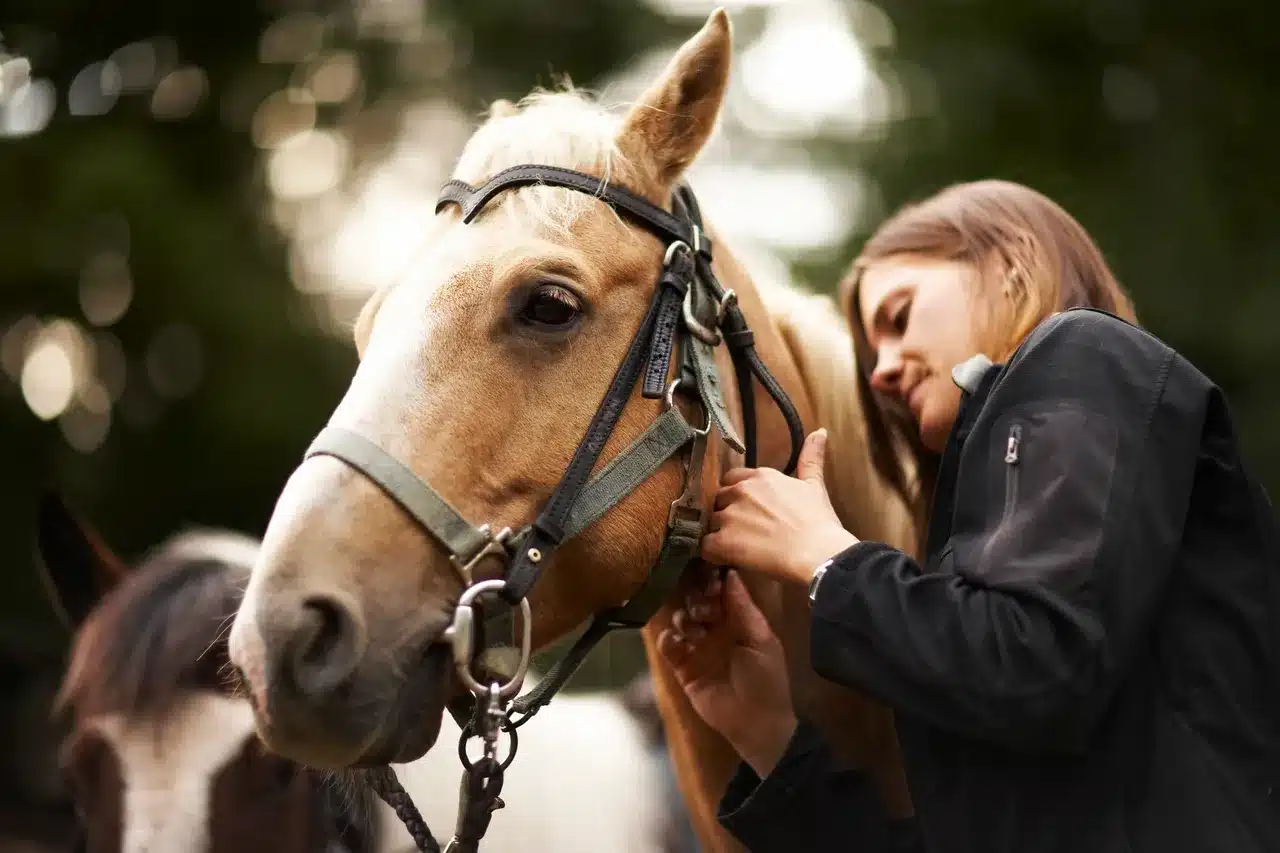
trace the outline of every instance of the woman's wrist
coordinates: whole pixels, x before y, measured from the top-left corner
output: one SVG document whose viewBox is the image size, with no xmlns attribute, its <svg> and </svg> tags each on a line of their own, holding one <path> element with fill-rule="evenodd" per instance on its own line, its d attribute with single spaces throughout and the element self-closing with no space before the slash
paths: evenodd
<svg viewBox="0 0 1280 853">
<path fill-rule="evenodd" d="M 795 559 L 787 573 L 790 578 L 801 585 L 808 586 L 816 570 L 827 561 L 861 541 L 856 536 L 841 527 L 834 527 L 816 532 L 803 546 L 795 550 Z"/>
<path fill-rule="evenodd" d="M 763 779 L 771 773 L 785 752 L 798 726 L 798 720 L 793 712 L 787 712 L 766 720 L 761 720 L 753 726 L 750 732 L 734 740 L 732 744 L 737 752 L 759 777 Z"/>
</svg>

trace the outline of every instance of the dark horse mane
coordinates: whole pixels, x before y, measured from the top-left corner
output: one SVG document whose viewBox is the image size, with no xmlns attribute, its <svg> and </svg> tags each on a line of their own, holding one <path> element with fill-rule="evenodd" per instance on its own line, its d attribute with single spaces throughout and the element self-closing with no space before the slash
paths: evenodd
<svg viewBox="0 0 1280 853">
<path fill-rule="evenodd" d="M 78 629 L 54 710 L 61 713 L 70 712 L 80 719 L 113 713 L 130 717 L 159 715 L 171 709 L 186 691 L 213 690 L 232 696 L 240 695 L 228 659 L 227 634 L 242 597 L 251 567 L 219 554 L 209 541 L 233 535 L 225 531 L 191 531 L 174 535 L 147 553 L 110 593 L 104 596 Z M 309 774 L 323 821 L 335 828 L 347 850 L 356 853 L 373 851 L 376 828 L 371 800 L 327 773 L 302 767 L 298 770 Z"/>
<path fill-rule="evenodd" d="M 249 569 L 210 555 L 193 555 L 187 546 L 191 535 L 178 534 L 151 551 L 90 614 L 77 633 L 57 704 L 84 717 L 106 714 L 139 715 L 164 713 L 188 689 L 211 689 L 233 694 L 235 687 L 229 676 L 225 633 L 242 596 Z"/>
</svg>

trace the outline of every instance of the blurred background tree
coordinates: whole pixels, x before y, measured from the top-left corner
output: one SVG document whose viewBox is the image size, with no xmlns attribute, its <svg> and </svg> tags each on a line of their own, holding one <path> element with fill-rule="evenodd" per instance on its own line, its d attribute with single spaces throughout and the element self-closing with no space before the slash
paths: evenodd
<svg viewBox="0 0 1280 853">
<path fill-rule="evenodd" d="M 0 8 L 0 427 L 5 486 L 0 499 L 0 622 L 13 655 L 57 660 L 64 641 L 32 572 L 32 519 L 39 488 L 56 486 L 124 552 L 133 555 L 185 523 L 225 525 L 261 534 L 280 487 L 342 394 L 355 363 L 348 325 L 367 292 L 397 274 L 460 147 L 490 101 L 555 84 L 562 73 L 615 104 L 633 96 L 715 5 L 699 0 L 227 0 L 216 5 L 153 0 L 116 4 L 69 0 L 8 0 Z M 731 3 L 738 57 L 722 129 L 691 174 L 708 214 L 756 272 L 829 292 L 875 223 L 896 206 L 956 181 L 999 176 L 1028 183 L 1060 201 L 1097 237 L 1150 328 L 1187 353 L 1230 393 L 1250 456 L 1272 491 L 1280 487 L 1280 441 L 1272 432 L 1280 402 L 1267 386 L 1279 346 L 1269 323 L 1280 307 L 1280 241 L 1275 234 L 1278 70 L 1268 59 L 1277 12 L 1264 2 L 1167 0 L 751 0 Z M 577 684 L 618 683 L 641 665 L 632 637 L 595 658 Z"/>
</svg>

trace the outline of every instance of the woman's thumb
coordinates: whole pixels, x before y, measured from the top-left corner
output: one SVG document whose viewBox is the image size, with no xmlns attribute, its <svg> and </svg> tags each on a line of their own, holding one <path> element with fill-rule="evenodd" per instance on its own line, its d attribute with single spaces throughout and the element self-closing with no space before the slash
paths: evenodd
<svg viewBox="0 0 1280 853">
<path fill-rule="evenodd" d="M 821 428 L 808 436 L 803 445 L 797 463 L 797 476 L 802 480 L 824 484 L 825 449 L 827 438 L 826 428 Z"/>
<path fill-rule="evenodd" d="M 725 580 L 725 609 L 728 620 L 735 634 L 743 641 L 752 646 L 761 646 L 773 637 L 773 631 L 760 609 L 755 603 L 737 571 L 729 570 Z"/>
</svg>

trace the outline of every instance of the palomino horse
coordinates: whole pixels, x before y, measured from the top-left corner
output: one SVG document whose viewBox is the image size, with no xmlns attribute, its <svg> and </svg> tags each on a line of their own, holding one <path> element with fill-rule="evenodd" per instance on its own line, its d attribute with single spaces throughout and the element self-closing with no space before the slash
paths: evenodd
<svg viewBox="0 0 1280 853">
<path fill-rule="evenodd" d="M 256 850 L 308 853 L 403 853 L 412 841 L 391 810 L 378 803 L 376 823 L 367 824 L 367 803 L 328 774 L 307 770 L 265 751 L 254 734 L 248 701 L 231 693 L 225 670 L 225 635 L 260 543 L 223 529 L 186 532 L 164 542 L 130 572 L 93 531 L 51 496 L 40 508 L 39 542 L 52 602 L 78 630 L 60 700 L 74 712 L 75 723 L 63 752 L 66 774 L 81 812 L 90 851 L 181 850 L 185 853 L 252 853 Z M 533 764 L 508 779 L 513 808 L 488 839 L 487 850 L 521 853 L 530 849 L 632 851 L 636 853 L 695 853 L 678 845 L 681 815 L 666 798 L 665 751 L 653 730 L 656 711 L 641 679 L 624 694 L 585 693 L 564 697 L 564 713 L 524 742 L 521 748 L 547 757 L 569 743 L 575 758 L 546 773 Z M 436 751 L 398 770 L 429 818 L 452 824 L 457 806 L 458 759 L 446 751 Z M 569 802 L 592 802 L 585 816 Z"/>
<path fill-rule="evenodd" d="M 510 706 L 522 719 L 506 718 L 504 704 L 518 688 L 528 648 L 497 642 L 516 621 L 531 647 L 542 648 L 591 618 L 587 644 L 605 627 L 641 625 L 682 790 L 706 851 L 737 849 L 715 823 L 714 809 L 738 757 L 694 715 L 653 644 L 682 593 L 667 580 L 695 581 L 708 569 L 692 561 L 716 484 L 724 470 L 744 462 L 790 468 L 805 424 L 830 430 L 828 483 L 842 520 L 862 537 L 913 547 L 909 512 L 872 470 L 860 424 L 850 340 L 832 303 L 755 285 L 719 239 L 708 240 L 692 196 L 679 180 L 710 135 L 725 96 L 732 42 L 728 17 L 718 9 L 631 109 L 618 117 L 573 92 L 533 95 L 517 106 L 500 101 L 464 148 L 412 270 L 367 302 L 354 332 L 361 361 L 345 397 L 281 493 L 230 636 L 231 656 L 254 701 L 258 729 L 273 749 L 315 766 L 366 767 L 414 760 L 436 743 L 445 707 L 463 721 L 473 693 L 478 704 L 469 732 L 489 734 L 523 724 L 552 693 L 541 686 Z M 837 750 L 872 773 L 892 814 L 910 811 L 890 713 L 865 698 L 821 681 L 809 666 L 805 592 L 752 579 L 750 589 L 787 646 L 796 708 L 825 731 Z M 483 777 L 501 779 L 488 752 Z M 437 849 L 420 831 L 420 849 Z"/>
</svg>

